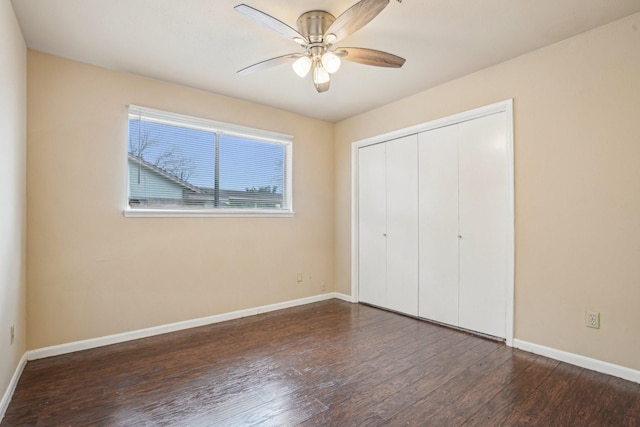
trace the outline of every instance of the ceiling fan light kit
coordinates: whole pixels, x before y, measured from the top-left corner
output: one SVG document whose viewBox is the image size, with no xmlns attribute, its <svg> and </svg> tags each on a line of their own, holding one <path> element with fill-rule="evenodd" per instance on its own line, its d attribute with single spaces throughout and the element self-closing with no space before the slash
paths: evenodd
<svg viewBox="0 0 640 427">
<path fill-rule="evenodd" d="M 389 53 L 371 49 L 359 48 L 334 47 L 333 45 L 366 25 L 388 5 L 389 0 L 362 0 L 355 4 L 337 18 L 328 12 L 315 10 L 303 13 L 297 20 L 298 31 L 269 15 L 245 4 L 238 5 L 234 9 L 252 20 L 297 43 L 305 50 L 301 53 L 292 53 L 263 61 L 238 71 L 242 75 L 261 70 L 295 59 L 292 65 L 294 72 L 301 77 L 305 77 L 313 68 L 312 79 L 317 92 L 326 92 L 330 86 L 331 74 L 337 72 L 341 65 L 341 59 L 362 64 L 394 68 L 399 68 L 404 64 L 405 59 Z"/>
</svg>

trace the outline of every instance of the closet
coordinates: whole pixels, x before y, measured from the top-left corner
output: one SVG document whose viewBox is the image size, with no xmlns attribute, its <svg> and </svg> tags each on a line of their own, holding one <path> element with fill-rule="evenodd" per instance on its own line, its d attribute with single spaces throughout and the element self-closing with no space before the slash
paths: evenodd
<svg viewBox="0 0 640 427">
<path fill-rule="evenodd" d="M 501 338 L 509 336 L 512 313 L 513 273 L 513 234 L 512 159 L 509 134 L 510 128 L 507 111 L 487 110 L 449 120 L 405 136 L 357 146 L 357 254 L 359 300 L 373 305 Z"/>
</svg>

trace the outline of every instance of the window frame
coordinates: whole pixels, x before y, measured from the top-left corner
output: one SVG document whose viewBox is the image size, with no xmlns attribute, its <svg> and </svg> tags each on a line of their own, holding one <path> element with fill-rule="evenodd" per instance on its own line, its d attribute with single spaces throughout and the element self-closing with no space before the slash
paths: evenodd
<svg viewBox="0 0 640 427">
<path fill-rule="evenodd" d="M 183 127 L 215 133 L 221 136 L 229 136 L 253 141 L 280 145 L 284 147 L 284 175 L 283 196 L 286 206 L 280 209 L 245 209 L 223 208 L 184 209 L 131 208 L 129 204 L 130 186 L 128 164 L 126 170 L 126 192 L 123 213 L 125 217 L 254 217 L 294 217 L 293 204 L 293 184 L 292 180 L 293 160 L 293 136 L 289 135 L 221 122 L 134 105 L 127 105 L 127 130 L 130 120 L 134 115 L 152 122 Z M 128 155 L 128 145 L 129 131 L 127 137 L 123 152 L 126 158 Z"/>
</svg>

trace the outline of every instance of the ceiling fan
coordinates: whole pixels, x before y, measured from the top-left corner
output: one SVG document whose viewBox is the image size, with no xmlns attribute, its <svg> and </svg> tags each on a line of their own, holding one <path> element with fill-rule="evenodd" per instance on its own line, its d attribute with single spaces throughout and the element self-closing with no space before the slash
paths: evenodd
<svg viewBox="0 0 640 427">
<path fill-rule="evenodd" d="M 299 53 L 292 53 L 265 60 L 240 70 L 238 74 L 243 75 L 262 70 L 294 60 L 292 66 L 297 75 L 304 77 L 311 71 L 313 83 L 318 92 L 326 92 L 330 86 L 330 75 L 336 72 L 340 66 L 341 59 L 362 64 L 384 67 L 401 68 L 406 59 L 389 53 L 372 49 L 352 47 L 334 47 L 333 45 L 363 27 L 379 14 L 388 4 L 390 0 L 360 0 L 336 18 L 327 11 L 314 10 L 303 13 L 297 20 L 297 30 L 261 11 L 244 4 L 237 5 L 234 9 L 257 23 L 270 29 L 278 34 L 299 44 L 304 50 Z"/>
</svg>

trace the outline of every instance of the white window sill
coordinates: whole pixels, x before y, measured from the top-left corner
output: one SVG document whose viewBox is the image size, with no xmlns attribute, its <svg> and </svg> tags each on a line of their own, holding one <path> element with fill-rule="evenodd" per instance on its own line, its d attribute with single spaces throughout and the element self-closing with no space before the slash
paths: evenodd
<svg viewBox="0 0 640 427">
<path fill-rule="evenodd" d="M 255 210 L 230 210 L 226 209 L 216 210 L 207 209 L 199 210 L 176 210 L 154 209 L 125 209 L 123 213 L 125 217 L 130 217 L 134 218 L 138 217 L 173 217 L 177 218 L 190 217 L 234 217 L 238 218 L 243 217 L 293 217 L 295 212 L 285 211 Z"/>
</svg>

